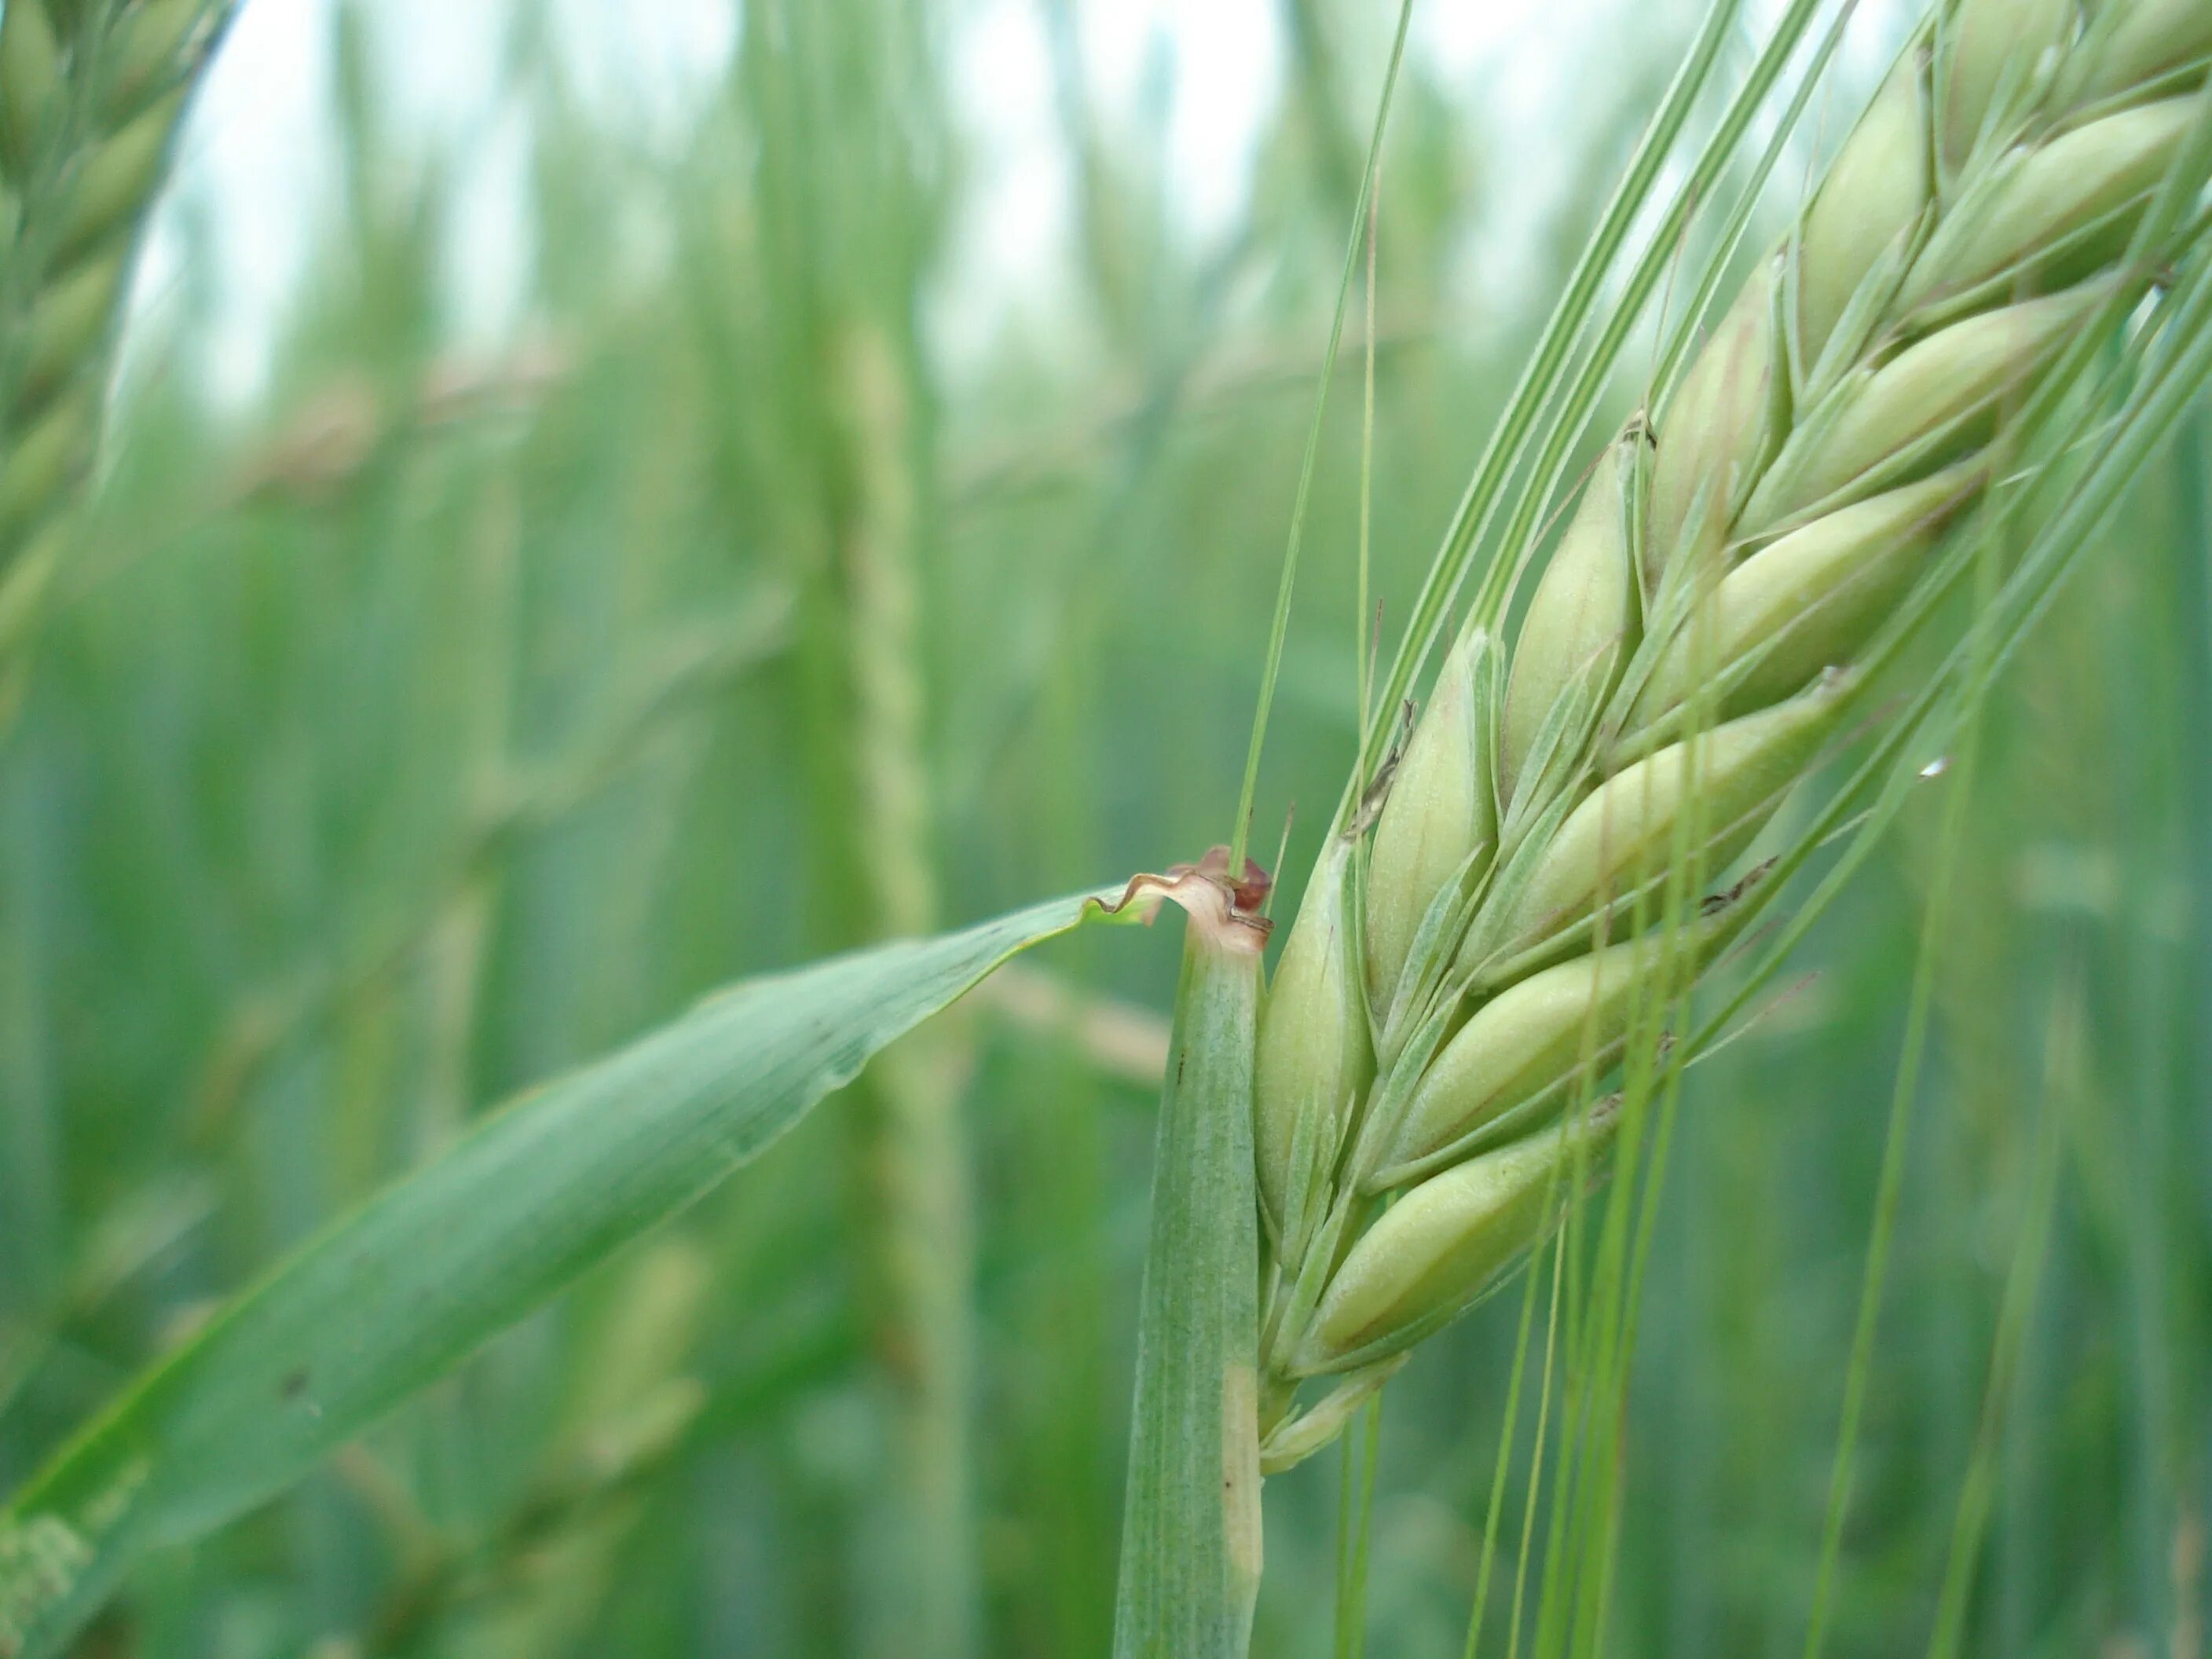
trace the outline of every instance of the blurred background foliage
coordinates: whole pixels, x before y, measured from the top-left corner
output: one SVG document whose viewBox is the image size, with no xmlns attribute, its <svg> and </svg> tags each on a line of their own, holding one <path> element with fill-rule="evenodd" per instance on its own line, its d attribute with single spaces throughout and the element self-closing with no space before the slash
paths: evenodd
<svg viewBox="0 0 2212 1659">
<path fill-rule="evenodd" d="M 226 295 L 220 216 L 197 193 L 190 132 L 165 276 L 141 298 L 94 506 L 0 747 L 0 1484 L 14 1483 L 225 1293 L 394 1173 L 434 1156 L 474 1112 L 672 1016 L 708 988 L 871 939 L 1193 857 L 1227 830 L 1268 607 L 1389 18 L 1352 0 L 1281 0 L 1250 186 L 1209 216 L 1164 139 L 1181 87 L 1169 33 L 1153 36 L 1132 98 L 1109 99 L 1081 1 L 752 0 L 695 94 L 645 123 L 592 94 L 581 8 L 514 8 L 477 117 L 435 143 L 394 113 L 427 48 L 364 3 L 336 8 L 324 43 L 335 165 L 287 308 L 243 393 L 210 371 Z M 1107 1650 L 1130 1338 L 1173 949 L 1164 939 L 1079 939 L 1010 971 L 677 1224 L 491 1346 L 295 1493 L 198 1547 L 157 1558 L 86 1641 L 95 1655 L 1096 1654 Z M 1986 718 L 1909 1164 L 1830 1652 L 1889 1655 L 1926 1640 L 1986 1416 L 1997 1478 L 1974 1552 L 1967 1650 L 2008 1655 L 2203 1652 L 2207 1501 L 2212 1501 L 2212 426 L 2201 415 L 2008 675 Z M 1692 1074 L 1646 1288 L 1613 1610 L 1614 1648 L 1644 1655 L 1774 1655 L 1801 1644 L 1942 775 L 1741 1037 Z M 1619 2 L 1537 21 L 1468 76 L 1415 40 L 1380 198 L 1373 546 L 1386 637 L 1403 610 L 1537 322 L 1693 9 Z M 1373 1650 L 1395 1656 L 1462 1651 L 1518 1297 L 1428 1346 L 1389 1392 L 1368 1565 Z M 1359 394 L 1347 349 L 1316 490 L 1255 848 L 1304 803 L 1285 860 L 1287 904 L 1352 750 Z M 978 225 L 1006 161 L 968 47 L 981 31 L 1015 27 L 1040 41 L 1060 210 L 1044 257 L 1011 271 Z M 1338 1503 L 1334 1457 L 1272 1482 L 1257 1653 L 1329 1652 Z M 465 327 L 454 301 L 484 239 L 474 147 L 519 130 L 520 300 L 499 327 Z M 2036 1146 L 2058 1153 L 2034 1310 L 2014 1354 L 1997 1308 L 2032 1211 Z M 1512 1446 L 1500 1559 L 1510 1568 L 1528 1479 L 1532 1415 Z M 1547 58 L 1562 74 L 1532 121 L 1508 94 Z M 1493 1595 L 1486 1648 L 1502 1651 L 1507 1599 Z"/>
</svg>

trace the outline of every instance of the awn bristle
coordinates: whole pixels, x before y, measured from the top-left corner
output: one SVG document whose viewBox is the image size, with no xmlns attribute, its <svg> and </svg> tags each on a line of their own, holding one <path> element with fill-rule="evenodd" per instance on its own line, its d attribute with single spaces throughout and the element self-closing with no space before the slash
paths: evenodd
<svg viewBox="0 0 2212 1659">
<path fill-rule="evenodd" d="M 1255 1102 L 1263 1219 L 1273 1250 L 1262 1425 L 1271 1468 L 1296 1462 L 1413 1341 L 1471 1307 L 1540 1237 L 1568 1197 L 1560 1172 L 1595 1168 L 1621 1115 L 1612 1103 L 1568 1114 L 1579 1085 L 1609 1070 L 1742 930 L 1753 872 L 1679 925 L 1647 926 L 1742 855 L 1783 800 L 1841 735 L 1875 637 L 1907 611 L 1948 526 L 1981 496 L 2027 402 L 2085 326 L 2148 290 L 2147 264 L 2124 256 L 2195 121 L 2212 47 L 2212 7 L 2194 0 L 1959 0 L 1923 25 L 1879 89 L 1792 228 L 1723 314 L 1655 416 L 1635 418 L 1601 457 L 1528 605 L 1512 647 L 1472 623 L 1449 653 L 1361 860 L 1355 827 L 1323 850 L 1262 1015 Z M 1301 1378 L 1342 1376 L 1338 1394 L 1293 1416 Z"/>
</svg>

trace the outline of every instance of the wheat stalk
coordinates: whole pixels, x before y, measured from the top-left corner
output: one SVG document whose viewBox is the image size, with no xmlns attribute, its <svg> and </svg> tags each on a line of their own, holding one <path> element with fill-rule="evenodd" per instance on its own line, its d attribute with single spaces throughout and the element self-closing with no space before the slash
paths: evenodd
<svg viewBox="0 0 2212 1659">
<path fill-rule="evenodd" d="M 63 517 L 93 456 L 112 339 L 139 233 L 165 172 L 183 109 L 236 0 L 9 0 L 0 16 L 0 629 L 13 634 L 28 615 L 58 555 Z"/>
<path fill-rule="evenodd" d="M 2175 230 L 2204 184 L 2203 104 L 2212 9 L 2191 0 L 1957 0 L 1916 33 L 1780 246 L 1759 264 L 1668 393 L 1607 447 L 1507 645 L 1498 605 L 1471 613 L 1402 751 L 1327 843 L 1290 935 L 1261 1018 L 1255 1085 L 1257 1182 L 1269 1253 L 1261 1409 L 1266 1467 L 1285 1468 L 1323 1444 L 1420 1338 L 1467 1310 L 1522 1256 L 1604 1156 L 1622 1118 L 1616 1101 L 1569 1109 L 1590 1080 L 1664 1040 L 1663 1018 L 1764 903 L 1758 869 L 1699 904 L 1689 898 L 1743 854 L 1788 794 L 1844 732 L 1873 675 L 1933 607 L 1957 524 L 2051 411 L 2091 341 L 2140 301 L 2202 222 Z M 1334 1389 L 1301 1410 L 1299 1385 L 1320 1376 Z"/>
<path fill-rule="evenodd" d="M 885 1484 L 898 1537 L 896 1632 L 883 1638 L 892 1650 L 915 1656 L 964 1654 L 976 1643 L 969 1413 L 975 1337 L 971 1298 L 975 1260 L 961 1088 L 969 1042 L 954 1025 L 939 1022 L 891 1045 L 854 1088 L 856 1162 L 865 1190 L 875 1343 L 888 1395 L 891 1468 Z M 854 512 L 842 530 L 841 556 L 853 741 L 859 880 L 873 928 L 885 937 L 922 936 L 941 924 L 925 734 L 917 488 L 909 374 L 893 337 L 879 325 L 851 324 L 835 360 L 858 474 Z"/>
</svg>

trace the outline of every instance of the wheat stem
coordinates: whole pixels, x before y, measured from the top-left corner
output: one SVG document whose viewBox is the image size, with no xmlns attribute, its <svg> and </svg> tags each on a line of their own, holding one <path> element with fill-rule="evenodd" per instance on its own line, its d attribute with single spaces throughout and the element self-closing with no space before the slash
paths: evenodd
<svg viewBox="0 0 2212 1659">
<path fill-rule="evenodd" d="M 870 1269 L 877 1285 L 876 1340 L 890 1398 L 890 1493 L 900 1540 L 899 1638 L 902 1652 L 951 1656 L 973 1650 L 977 1615 L 969 1449 L 974 1334 L 971 1210 L 959 1089 L 966 1043 L 958 1029 L 939 1020 L 891 1045 L 857 1086 L 857 1155 L 868 1194 Z M 857 327 L 846 339 L 842 373 L 855 456 L 856 507 L 842 546 L 860 850 L 857 871 L 873 933 L 884 937 L 923 936 L 939 925 L 933 822 L 924 744 L 916 477 L 908 372 L 881 331 Z"/>
</svg>

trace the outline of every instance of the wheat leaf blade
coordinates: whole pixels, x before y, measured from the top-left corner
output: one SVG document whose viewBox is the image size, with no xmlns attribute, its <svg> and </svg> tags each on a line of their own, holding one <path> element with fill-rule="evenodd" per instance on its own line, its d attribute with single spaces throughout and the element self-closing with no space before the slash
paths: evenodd
<svg viewBox="0 0 2212 1659">
<path fill-rule="evenodd" d="M 327 1453 L 628 1240 L 693 1202 L 791 1127 L 816 1102 L 852 1079 L 877 1051 L 963 994 L 1010 957 L 1099 914 L 1107 893 L 1054 899 L 954 933 L 881 945 L 785 975 L 744 981 L 614 1055 L 517 1099 L 427 1167 L 396 1182 L 276 1269 L 97 1419 L 0 1513 L 0 1655 L 20 1659 L 58 1652 L 143 1551 L 194 1536 L 283 1490 Z"/>
</svg>

